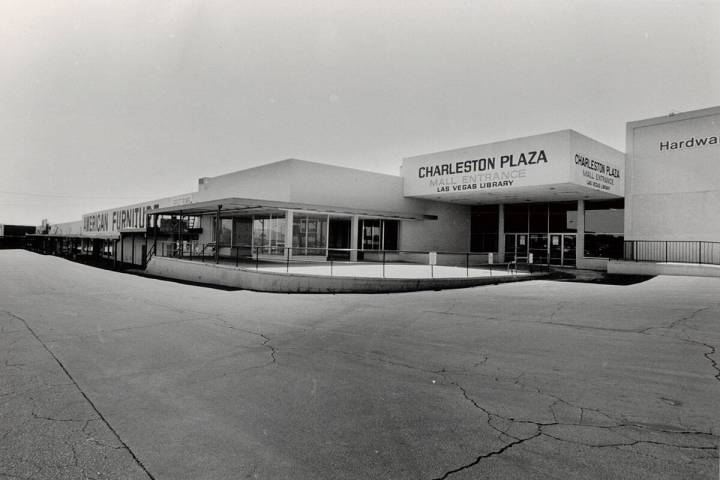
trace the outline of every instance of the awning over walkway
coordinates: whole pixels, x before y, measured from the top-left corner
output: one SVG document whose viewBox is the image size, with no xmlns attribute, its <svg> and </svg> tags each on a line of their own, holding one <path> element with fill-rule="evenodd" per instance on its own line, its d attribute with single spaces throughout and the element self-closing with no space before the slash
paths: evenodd
<svg viewBox="0 0 720 480">
<path fill-rule="evenodd" d="M 343 207 L 327 206 L 276 201 L 236 198 L 226 198 L 215 200 L 186 204 L 177 206 L 154 209 L 147 213 L 153 215 L 157 214 L 166 215 L 199 215 L 216 214 L 219 206 L 221 209 L 221 216 L 232 216 L 244 214 L 263 213 L 284 210 L 291 210 L 322 213 L 323 214 L 356 215 L 366 217 L 383 218 L 401 220 L 413 220 L 438 219 L 433 215 L 425 215 L 421 213 L 383 211 Z"/>
</svg>

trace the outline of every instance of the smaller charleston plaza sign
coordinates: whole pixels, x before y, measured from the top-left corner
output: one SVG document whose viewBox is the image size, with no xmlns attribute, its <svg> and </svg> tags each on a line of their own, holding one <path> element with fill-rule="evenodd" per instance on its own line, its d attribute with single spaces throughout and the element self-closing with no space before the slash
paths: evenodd
<svg viewBox="0 0 720 480">
<path fill-rule="evenodd" d="M 593 198 L 593 192 L 601 192 L 615 196 L 623 196 L 624 184 L 622 169 L 625 161 L 622 153 L 570 130 L 564 130 L 547 134 L 408 158 L 403 161 L 402 172 L 406 196 L 412 196 L 453 200 L 482 200 L 490 195 L 522 191 L 526 193 L 547 193 L 565 185 L 578 190 L 578 198 Z M 595 195 L 605 199 L 608 195 Z"/>
<path fill-rule="evenodd" d="M 621 181 L 621 173 L 619 167 L 614 167 L 600 161 L 591 158 L 583 154 L 577 153 L 574 158 L 576 164 L 580 170 L 586 186 L 600 190 L 607 191 L 613 190 L 615 183 Z"/>
</svg>

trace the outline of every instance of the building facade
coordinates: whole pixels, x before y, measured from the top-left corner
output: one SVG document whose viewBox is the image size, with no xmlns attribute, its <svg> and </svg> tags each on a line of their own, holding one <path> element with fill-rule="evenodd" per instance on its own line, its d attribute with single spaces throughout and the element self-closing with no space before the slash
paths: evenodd
<svg viewBox="0 0 720 480">
<path fill-rule="evenodd" d="M 695 240 L 713 242 L 720 240 L 720 107 L 627 123 L 627 155 L 571 129 L 404 158 L 398 176 L 293 159 L 289 159 L 214 177 L 200 178 L 196 192 L 85 214 L 81 222 L 56 225 L 51 234 L 102 243 L 102 252 L 110 252 L 123 263 L 142 264 L 148 255 L 149 242 L 174 242 L 178 249 L 210 247 L 217 256 L 296 257 L 321 260 L 340 258 L 354 261 L 392 255 L 394 259 L 412 260 L 414 253 L 434 251 L 461 255 L 470 251 L 487 262 L 525 262 L 605 270 L 608 259 L 620 259 L 627 254 L 625 240 Z"/>
</svg>

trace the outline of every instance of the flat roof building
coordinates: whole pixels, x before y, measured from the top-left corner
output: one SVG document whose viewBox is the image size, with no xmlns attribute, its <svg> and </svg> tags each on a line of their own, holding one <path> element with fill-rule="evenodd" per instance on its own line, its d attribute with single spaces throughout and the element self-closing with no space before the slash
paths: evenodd
<svg viewBox="0 0 720 480">
<path fill-rule="evenodd" d="M 305 257 L 321 260 L 340 257 L 353 261 L 370 258 L 379 252 L 411 253 L 432 251 L 483 254 L 485 261 L 537 263 L 584 268 L 605 269 L 609 259 L 627 257 L 627 240 L 720 240 L 720 162 L 718 158 L 720 107 L 628 123 L 627 155 L 571 129 L 403 158 L 399 176 L 378 173 L 294 159 L 289 159 L 222 175 L 200 178 L 196 192 L 85 214 L 80 224 L 57 225 L 55 235 L 69 234 L 90 241 L 104 240 L 104 250 L 119 251 L 121 263 L 143 264 L 147 258 L 149 237 L 184 244 L 210 245 L 217 258 L 225 256 Z"/>
</svg>

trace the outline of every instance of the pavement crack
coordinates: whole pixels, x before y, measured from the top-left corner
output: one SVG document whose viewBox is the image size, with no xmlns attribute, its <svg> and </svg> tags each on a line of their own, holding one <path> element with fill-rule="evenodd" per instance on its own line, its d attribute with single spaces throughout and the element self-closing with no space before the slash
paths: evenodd
<svg viewBox="0 0 720 480">
<path fill-rule="evenodd" d="M 264 340 L 262 344 L 262 346 L 266 347 L 266 348 L 270 349 L 270 353 L 272 360 L 271 364 L 272 363 L 276 363 L 277 358 L 276 357 L 277 350 L 274 346 L 270 344 L 271 340 L 271 339 L 264 334 L 260 333 L 259 336 L 261 336 Z"/>
<path fill-rule="evenodd" d="M 522 438 L 509 443 L 498 449 L 482 455 L 478 456 L 474 461 L 467 464 L 445 472 L 445 473 L 438 477 L 436 477 L 432 480 L 444 480 L 456 473 L 474 467 L 484 460 L 491 457 L 499 455 L 503 453 L 514 446 L 519 445 L 540 436 L 542 432 L 538 430 L 536 433 L 528 437 Z"/>
<path fill-rule="evenodd" d="M 271 344 L 271 338 L 264 334 L 256 331 L 240 328 L 219 319 L 214 324 L 228 329 L 235 330 L 259 337 L 263 339 L 261 345 L 269 350 L 271 360 L 263 365 L 248 368 L 243 370 L 253 369 L 277 363 L 277 357 L 278 349 Z"/>
<path fill-rule="evenodd" d="M 140 467 L 150 480 L 155 480 L 155 477 L 150 473 L 142 462 L 135 453 L 129 446 L 120 436 L 81 387 L 65 366 L 49 347 L 43 341 L 31 327 L 27 321 L 23 318 L 10 312 L 6 311 L 8 315 L 22 322 L 31 335 L 33 336 L 55 361 L 78 391 L 88 403 L 92 409 L 112 433 L 119 441 L 124 449 L 128 452 L 139 467 Z"/>
<path fill-rule="evenodd" d="M 706 357 L 710 362 L 712 368 L 717 372 L 714 376 L 716 380 L 720 381 L 720 368 L 717 361 L 712 357 L 716 352 L 716 347 L 709 344 L 697 341 L 692 340 L 691 342 L 705 347 L 710 351 L 704 353 L 704 357 Z"/>
<path fill-rule="evenodd" d="M 610 448 L 629 447 L 641 444 L 650 444 L 676 448 L 699 450 L 717 450 L 718 447 L 714 445 L 710 446 L 687 445 L 683 445 L 665 442 L 661 442 L 652 440 L 634 440 L 627 442 L 601 443 L 597 444 L 582 442 L 559 437 L 543 431 L 541 426 L 540 435 L 559 441 L 592 448 Z"/>
<path fill-rule="evenodd" d="M 34 411 L 31 411 L 31 416 L 36 419 L 58 422 L 86 422 L 89 420 L 85 419 L 62 418 L 56 418 L 47 416 L 39 415 Z"/>
</svg>

